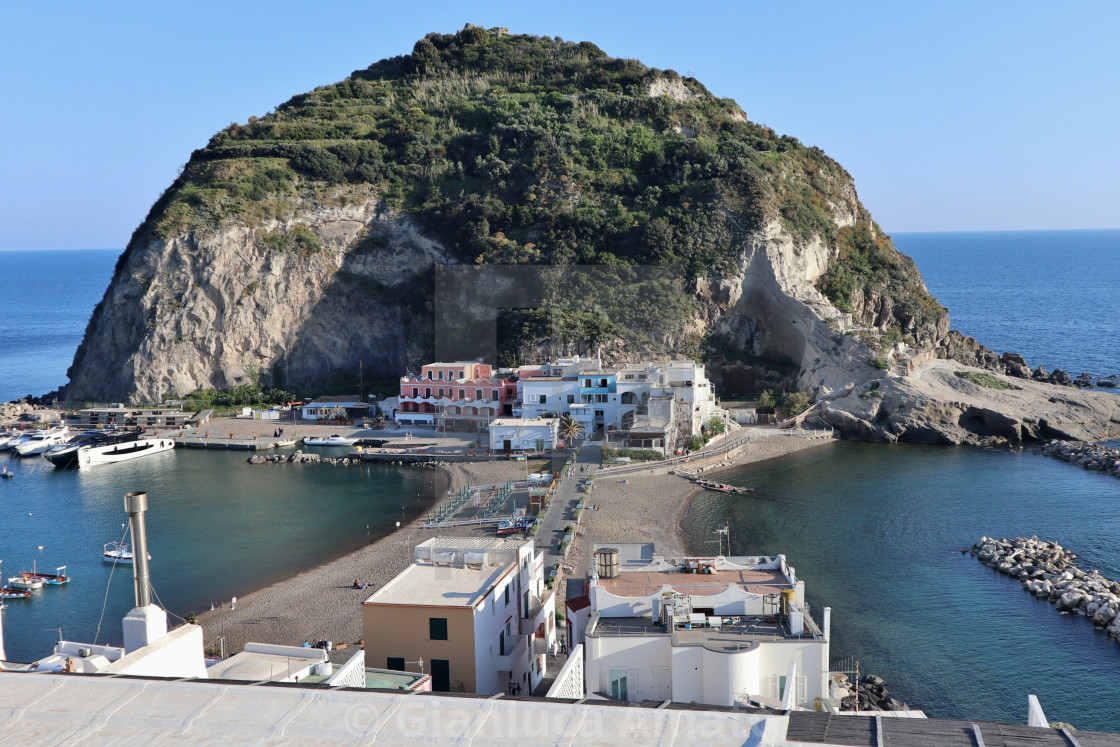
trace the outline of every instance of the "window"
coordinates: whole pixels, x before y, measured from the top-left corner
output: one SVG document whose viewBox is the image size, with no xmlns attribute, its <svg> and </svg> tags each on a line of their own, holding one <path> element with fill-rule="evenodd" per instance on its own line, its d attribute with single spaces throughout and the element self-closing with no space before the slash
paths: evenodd
<svg viewBox="0 0 1120 747">
<path fill-rule="evenodd" d="M 481 390 L 476 390 L 475 394 L 475 398 L 480 400 L 483 399 L 483 391 Z"/>
<path fill-rule="evenodd" d="M 438 391 L 438 397 L 442 398 L 444 395 L 444 390 L 443 388 L 439 388 Z"/>
<path fill-rule="evenodd" d="M 426 377 L 428 380 L 432 380 L 433 376 L 433 372 L 429 369 L 426 373 Z"/>
<path fill-rule="evenodd" d="M 412 396 L 414 397 L 418 397 L 419 395 L 419 388 L 417 387 L 413 387 L 412 390 Z"/>
<path fill-rule="evenodd" d="M 547 399 L 547 395 L 539 395 L 539 404 L 546 404 Z"/>
<path fill-rule="evenodd" d="M 625 701 L 630 699 L 628 698 L 630 691 L 636 689 L 637 683 L 637 669 L 632 669 L 628 670 L 624 669 L 610 669 L 610 694 L 612 698 Z"/>
<path fill-rule="evenodd" d="M 459 389 L 459 393 L 458 397 L 460 400 L 464 400 L 466 398 L 466 394 L 464 389 Z"/>
<path fill-rule="evenodd" d="M 443 372 L 442 370 L 438 372 L 437 373 L 437 379 L 442 381 L 443 379 Z"/>
<path fill-rule="evenodd" d="M 430 640 L 448 640 L 447 618 L 429 618 L 429 636 Z"/>
<path fill-rule="evenodd" d="M 608 385 L 608 380 L 606 379 L 600 379 L 600 381 L 599 386 L 604 388 L 609 386 Z"/>
<path fill-rule="evenodd" d="M 494 389 L 496 390 L 492 390 L 491 395 L 492 393 L 491 399 L 495 400 L 499 400 L 499 395 L 498 390 Z"/>
<path fill-rule="evenodd" d="M 569 394 L 568 396 L 567 394 L 566 400 L 567 404 L 573 404 L 574 402 L 574 395 Z"/>
<path fill-rule="evenodd" d="M 592 386 L 592 381 L 591 379 L 588 379 L 584 380 L 583 384 L 585 388 L 591 388 Z"/>
<path fill-rule="evenodd" d="M 425 390 L 425 397 L 431 397 L 431 391 L 432 391 L 430 387 L 426 387 Z"/>
<path fill-rule="evenodd" d="M 394 671 L 405 671 L 405 666 L 404 668 L 405 661 L 403 657 L 387 657 L 387 662 L 386 669 Z"/>
<path fill-rule="evenodd" d="M 504 590 L 504 599 L 505 605 L 509 606 L 510 600 L 510 586 L 511 585 L 507 584 Z"/>
</svg>

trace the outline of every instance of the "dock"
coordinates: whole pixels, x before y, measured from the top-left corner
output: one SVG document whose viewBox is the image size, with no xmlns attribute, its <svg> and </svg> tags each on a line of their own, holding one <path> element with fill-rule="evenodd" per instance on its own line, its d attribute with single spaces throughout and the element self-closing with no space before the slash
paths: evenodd
<svg viewBox="0 0 1120 747">
<path fill-rule="evenodd" d="M 223 437 L 215 435 L 192 435 L 174 436 L 177 448 L 226 449 L 252 451 L 270 450 L 275 448 L 296 445 L 295 441 L 290 437 L 255 436 L 251 435 L 231 437 L 227 434 Z"/>
</svg>

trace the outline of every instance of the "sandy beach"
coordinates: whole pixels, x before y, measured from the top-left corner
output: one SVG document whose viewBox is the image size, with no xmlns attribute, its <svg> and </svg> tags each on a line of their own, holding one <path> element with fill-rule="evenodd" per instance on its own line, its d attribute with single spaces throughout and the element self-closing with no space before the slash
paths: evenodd
<svg viewBox="0 0 1120 747">
<path fill-rule="evenodd" d="M 249 641 L 294 645 L 322 639 L 352 646 L 362 638 L 360 602 L 410 564 L 414 545 L 435 536 L 489 536 L 489 532 L 471 527 L 437 530 L 421 529 L 422 518 L 354 552 L 237 599 L 235 610 L 221 609 L 199 615 L 208 644 L 224 635 L 227 653 L 239 651 Z M 599 542 L 655 542 L 661 554 L 680 555 L 689 551 L 678 526 L 697 490 L 693 484 L 673 474 L 627 475 L 625 484 L 606 477 L 596 480 L 590 503 L 597 510 L 585 512 L 568 562 L 577 574 L 581 573 L 590 546 Z M 446 468 L 454 491 L 467 484 L 493 484 L 524 475 L 523 463 L 498 461 L 455 464 Z M 760 439 L 745 446 L 735 459 L 735 466 L 767 460 L 826 445 L 833 441 L 781 436 Z M 354 580 L 373 585 L 365 590 L 351 588 Z M 706 468 L 717 475 L 719 464 Z"/>
<path fill-rule="evenodd" d="M 489 533 L 472 527 L 436 531 L 422 529 L 422 517 L 354 552 L 237 599 L 235 609 L 220 609 L 198 615 L 208 644 L 225 635 L 227 653 L 240 651 L 248 641 L 293 645 L 324 639 L 351 646 L 362 638 L 360 602 L 410 564 L 415 545 L 435 536 L 482 536 Z M 447 469 L 453 491 L 465 485 L 493 484 L 524 475 L 524 463 L 495 461 L 450 465 Z M 353 589 L 354 580 L 373 585 L 364 590 Z"/>
</svg>

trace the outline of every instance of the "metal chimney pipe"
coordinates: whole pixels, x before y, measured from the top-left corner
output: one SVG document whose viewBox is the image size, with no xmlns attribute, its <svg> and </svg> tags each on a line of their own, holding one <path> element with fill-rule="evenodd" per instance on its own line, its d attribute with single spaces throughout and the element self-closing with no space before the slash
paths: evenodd
<svg viewBox="0 0 1120 747">
<path fill-rule="evenodd" d="M 128 492 L 124 496 L 125 509 L 129 516 L 130 527 L 133 540 L 133 558 L 135 599 L 137 607 L 146 607 L 151 605 L 149 576 L 148 557 L 146 546 L 146 531 L 144 513 L 147 508 L 147 492 Z"/>
</svg>

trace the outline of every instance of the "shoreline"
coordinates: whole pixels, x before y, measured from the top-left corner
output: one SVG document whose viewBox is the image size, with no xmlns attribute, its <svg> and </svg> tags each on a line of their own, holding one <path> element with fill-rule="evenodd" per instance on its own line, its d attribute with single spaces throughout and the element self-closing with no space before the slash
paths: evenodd
<svg viewBox="0 0 1120 747">
<path fill-rule="evenodd" d="M 500 461 L 453 464 L 434 470 L 432 476 L 441 486 L 432 499 L 416 516 L 365 545 L 295 574 L 268 584 L 237 599 L 235 609 L 222 608 L 198 614 L 198 622 L 203 628 L 207 649 L 216 648 L 218 639 L 225 636 L 227 654 L 241 650 L 248 641 L 299 646 L 304 641 L 331 640 L 339 648 L 353 645 L 363 639 L 360 603 L 410 564 L 414 545 L 436 536 L 488 537 L 487 531 L 476 527 L 460 527 L 434 531 L 421 528 L 429 511 L 445 498 L 448 490 L 457 490 L 465 485 L 498 482 L 524 474 L 522 463 Z M 371 585 L 362 590 L 352 588 L 354 580 Z"/>
<path fill-rule="evenodd" d="M 455 491 L 468 484 L 496 483 L 521 476 L 525 467 L 517 462 L 487 461 L 448 464 L 432 472 L 440 486 L 431 503 L 408 521 L 363 546 L 288 577 L 269 583 L 237 599 L 236 609 L 220 608 L 197 615 L 208 648 L 216 648 L 218 639 L 224 636 L 226 653 L 240 651 L 248 641 L 296 645 L 304 641 L 331 640 L 337 648 L 353 646 L 363 639 L 361 603 L 411 563 L 414 546 L 435 536 L 488 537 L 490 532 L 478 527 L 454 527 L 437 531 L 421 529 L 429 510 L 444 498 L 447 490 Z M 599 478 L 587 503 L 596 507 L 584 513 L 567 563 L 577 577 L 583 572 L 586 555 L 592 543 L 619 542 L 654 542 L 660 555 L 683 555 L 693 550 L 680 525 L 695 498 L 705 491 L 680 476 L 664 474 L 638 475 L 624 477 L 625 483 Z M 709 467 L 714 475 L 725 470 L 792 455 L 835 442 L 831 439 L 810 439 L 785 435 L 761 438 L 744 446 L 730 465 L 723 460 Z M 363 590 L 352 588 L 353 581 L 371 585 Z M 563 600 L 563 576 L 557 588 Z"/>
</svg>

